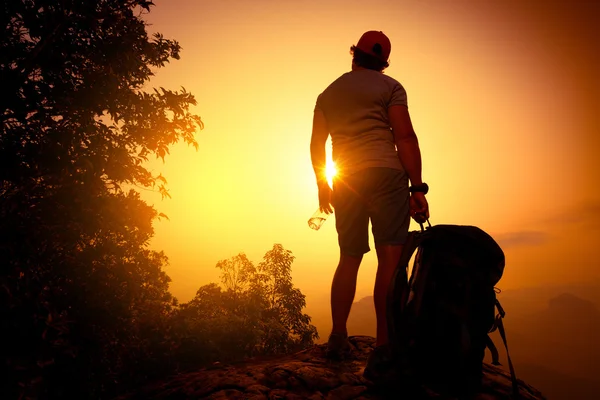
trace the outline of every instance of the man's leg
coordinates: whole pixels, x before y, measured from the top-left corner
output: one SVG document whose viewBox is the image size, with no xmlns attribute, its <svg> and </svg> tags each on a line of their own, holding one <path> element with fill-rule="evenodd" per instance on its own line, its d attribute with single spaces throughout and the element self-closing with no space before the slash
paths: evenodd
<svg viewBox="0 0 600 400">
<path fill-rule="evenodd" d="M 364 173 L 360 172 L 335 180 L 332 197 L 336 221 L 336 230 L 338 234 L 338 242 L 340 249 L 340 260 L 333 278 L 331 289 L 331 312 L 333 325 L 331 334 L 328 341 L 327 353 L 329 358 L 344 358 L 350 347 L 347 337 L 347 329 L 346 325 L 355 294 L 358 270 L 364 254 L 370 250 L 368 240 L 368 231 L 369 219 L 363 197 Z"/>
<path fill-rule="evenodd" d="M 370 354 L 364 371 L 363 376 L 368 379 L 375 382 L 381 379 L 388 379 L 390 373 L 393 369 L 394 360 L 391 353 L 389 346 L 386 346 L 389 342 L 387 320 L 387 296 L 391 281 L 402 251 L 403 245 L 375 245 L 378 259 L 378 266 L 375 283 L 374 292 L 374 303 L 376 312 L 377 328 L 376 346 Z"/>
<path fill-rule="evenodd" d="M 346 325 L 347 321 L 355 295 L 358 270 L 362 260 L 362 256 L 357 257 L 341 254 L 339 263 L 334 276 L 331 289 L 331 309 L 333 326 L 332 333 L 338 334 L 347 335 L 347 329 Z"/>
<path fill-rule="evenodd" d="M 376 314 L 377 328 L 376 346 L 380 346 L 388 343 L 387 308 L 386 310 L 388 290 L 396 267 L 400 259 L 403 245 L 378 245 L 376 249 L 378 260 L 378 265 L 374 289 L 374 302 Z"/>
<path fill-rule="evenodd" d="M 394 362 L 390 350 L 388 333 L 387 316 L 387 296 L 394 273 L 402 253 L 403 245 L 407 237 L 409 225 L 409 202 L 408 177 L 404 171 L 384 168 L 372 168 L 369 181 L 372 186 L 368 211 L 371 221 L 378 262 L 378 266 L 374 288 L 374 301 L 377 323 L 377 329 L 376 346 L 369 356 L 365 370 L 363 374 L 367 379 L 375 381 L 386 376 L 392 368 Z"/>
</svg>

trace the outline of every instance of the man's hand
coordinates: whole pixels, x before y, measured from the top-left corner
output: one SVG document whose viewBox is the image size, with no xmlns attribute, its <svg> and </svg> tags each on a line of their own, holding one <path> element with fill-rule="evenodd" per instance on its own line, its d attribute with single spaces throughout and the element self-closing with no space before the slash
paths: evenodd
<svg viewBox="0 0 600 400">
<path fill-rule="evenodd" d="M 423 192 L 415 192 L 410 196 L 410 200 L 409 204 L 410 208 L 410 214 L 413 219 L 418 223 L 422 223 L 426 222 L 429 218 L 429 208 L 428 203 Z"/>
<path fill-rule="evenodd" d="M 326 181 L 318 185 L 319 206 L 321 211 L 329 214 L 333 213 L 333 209 L 331 203 L 331 198 L 332 190 Z"/>
</svg>

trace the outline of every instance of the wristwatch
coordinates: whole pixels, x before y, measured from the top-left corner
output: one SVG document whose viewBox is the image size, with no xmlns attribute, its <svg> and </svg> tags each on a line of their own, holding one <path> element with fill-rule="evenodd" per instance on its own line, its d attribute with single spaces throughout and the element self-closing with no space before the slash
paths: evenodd
<svg viewBox="0 0 600 400">
<path fill-rule="evenodd" d="M 429 185 L 428 187 L 427 183 L 423 183 L 419 185 L 414 185 L 408 188 L 410 193 L 420 192 L 424 194 L 427 194 L 429 190 Z"/>
</svg>

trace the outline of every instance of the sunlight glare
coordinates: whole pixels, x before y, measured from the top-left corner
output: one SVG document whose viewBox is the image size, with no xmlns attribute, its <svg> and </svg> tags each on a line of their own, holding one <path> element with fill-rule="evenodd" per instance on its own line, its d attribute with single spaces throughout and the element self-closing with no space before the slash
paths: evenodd
<svg viewBox="0 0 600 400">
<path fill-rule="evenodd" d="M 337 170 L 336 172 L 335 163 L 331 160 L 327 160 L 326 165 L 326 177 L 329 184 L 331 187 L 333 184 L 333 178 L 335 177 Z"/>
</svg>

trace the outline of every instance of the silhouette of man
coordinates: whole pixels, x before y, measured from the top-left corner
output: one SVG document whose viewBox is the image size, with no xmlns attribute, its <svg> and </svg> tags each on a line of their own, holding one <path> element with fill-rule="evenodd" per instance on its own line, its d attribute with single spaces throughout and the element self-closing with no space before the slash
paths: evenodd
<svg viewBox="0 0 600 400">
<path fill-rule="evenodd" d="M 370 251 L 368 225 L 371 222 L 378 263 L 374 292 L 377 327 L 376 347 L 370 355 L 364 375 L 373 379 L 379 371 L 385 370 L 390 361 L 386 315 L 386 299 L 388 288 L 407 236 L 411 216 L 419 222 L 430 216 L 426 195 L 428 188 L 421 177 L 421 153 L 408 111 L 406 92 L 399 82 L 382 73 L 387 66 L 392 43 L 381 31 L 369 31 L 363 34 L 355 46 L 351 46 L 352 68 L 334 81 L 318 97 L 315 105 L 310 151 L 317 182 L 320 209 L 328 214 L 334 212 L 341 256 L 331 286 L 331 309 L 333 325 L 327 348 L 327 357 L 341 359 L 349 352 L 346 323 L 354 299 L 358 271 L 364 254 Z M 326 158 L 325 143 L 330 134 L 332 138 L 332 156 L 337 172 L 331 189 L 325 174 Z"/>
</svg>

